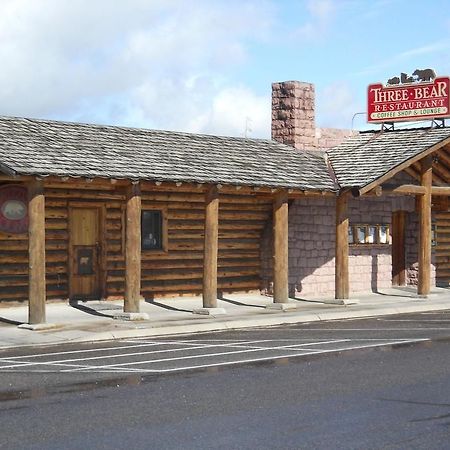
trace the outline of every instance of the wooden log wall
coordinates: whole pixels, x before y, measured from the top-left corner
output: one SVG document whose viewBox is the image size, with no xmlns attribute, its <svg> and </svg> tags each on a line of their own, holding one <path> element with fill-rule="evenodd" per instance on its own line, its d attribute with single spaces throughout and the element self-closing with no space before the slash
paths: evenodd
<svg viewBox="0 0 450 450">
<path fill-rule="evenodd" d="M 142 294 L 148 298 L 159 295 L 202 293 L 204 229 L 204 193 L 199 189 L 183 185 L 178 189 L 165 191 L 163 186 L 150 190 L 142 189 L 142 209 L 163 209 L 168 233 L 168 252 L 142 251 Z M 80 184 L 71 189 L 68 184 L 62 182 L 45 185 L 46 236 L 46 269 L 47 299 L 68 299 L 69 293 L 68 254 L 69 250 L 68 219 L 68 206 L 71 202 L 102 203 L 105 207 L 105 281 L 107 298 L 122 297 L 124 293 L 125 261 L 124 255 L 125 249 L 124 219 L 125 190 L 108 182 L 101 185 Z M 235 194 L 220 194 L 219 225 L 218 290 L 225 292 L 255 290 L 260 289 L 260 248 L 262 232 L 271 215 L 273 201 L 268 197 L 258 197 L 250 194 L 240 195 L 237 190 Z M 28 300 L 28 234 L 19 235 L 0 233 L 0 300 Z"/>
<path fill-rule="evenodd" d="M 141 292 L 146 298 L 177 293 L 184 294 L 198 294 L 202 292 L 204 228 L 205 211 L 204 202 L 204 193 L 196 191 L 189 191 L 181 189 L 177 192 L 160 190 L 156 191 L 142 190 L 142 209 L 160 209 L 164 211 L 168 233 L 168 252 L 142 251 L 142 283 Z M 218 290 L 224 292 L 260 289 L 260 273 L 261 269 L 260 248 L 262 231 L 271 214 L 272 204 L 270 198 L 263 199 L 250 195 L 219 194 L 219 245 L 218 268 Z M 107 290 L 109 295 L 122 295 L 124 287 L 124 258 L 120 251 L 108 254 Z M 107 222 L 107 228 L 114 228 L 116 243 L 120 235 L 120 222 L 118 218 Z"/>
<path fill-rule="evenodd" d="M 46 189 L 45 196 L 46 240 L 46 276 L 47 298 L 67 298 L 68 292 L 67 257 L 68 251 L 67 210 L 67 199 L 62 196 L 54 196 Z M 0 232 L 0 300 L 15 300 L 22 301 L 28 299 L 28 234 L 8 234 Z"/>
<path fill-rule="evenodd" d="M 28 234 L 14 234 L 0 233 L 0 300 L 12 301 L 17 300 L 24 300 L 28 298 Z"/>
</svg>

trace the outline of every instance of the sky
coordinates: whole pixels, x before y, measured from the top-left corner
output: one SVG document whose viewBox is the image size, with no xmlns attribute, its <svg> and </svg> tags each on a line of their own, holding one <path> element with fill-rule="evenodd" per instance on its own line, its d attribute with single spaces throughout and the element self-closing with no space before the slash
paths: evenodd
<svg viewBox="0 0 450 450">
<path fill-rule="evenodd" d="M 386 80 L 403 72 L 410 74 L 417 68 L 434 68 L 438 75 L 450 75 L 450 0 L 444 0 L 272 0 L 0 0 L 0 115 L 82 122 L 223 135 L 270 138 L 271 82 L 294 80 L 312 82 L 316 90 L 316 124 L 320 127 L 366 129 L 366 90 L 368 84 Z"/>
</svg>

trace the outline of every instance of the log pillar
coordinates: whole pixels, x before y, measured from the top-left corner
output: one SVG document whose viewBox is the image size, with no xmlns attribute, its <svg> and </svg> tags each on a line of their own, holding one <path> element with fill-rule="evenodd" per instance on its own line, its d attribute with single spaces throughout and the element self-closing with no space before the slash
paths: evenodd
<svg viewBox="0 0 450 450">
<path fill-rule="evenodd" d="M 28 320 L 30 325 L 44 323 L 46 320 L 46 313 L 45 309 L 46 297 L 45 258 L 45 201 L 43 184 L 42 180 L 34 179 L 28 185 L 28 208 L 29 226 L 28 230 L 29 244 L 29 299 Z"/>
<path fill-rule="evenodd" d="M 140 308 L 139 304 L 140 300 L 141 280 L 141 194 L 139 184 L 133 184 L 127 188 L 126 211 L 126 231 L 125 254 L 125 285 L 124 308 L 124 313 L 139 313 Z"/>
<path fill-rule="evenodd" d="M 218 188 L 215 186 L 211 186 L 206 193 L 205 202 L 205 217 L 204 240 L 203 278 L 203 308 L 217 308 L 217 282 L 218 238 L 218 229 L 219 199 Z"/>
<path fill-rule="evenodd" d="M 273 297 L 274 303 L 286 303 L 289 301 L 288 268 L 288 195 L 287 191 L 281 191 L 276 194 L 273 205 Z"/>
<path fill-rule="evenodd" d="M 349 247 L 348 232 L 349 228 L 348 207 L 348 198 L 346 193 L 336 196 L 336 235 L 335 258 L 335 298 L 337 299 L 344 300 L 349 298 L 349 268 L 348 264 L 349 260 Z"/>
<path fill-rule="evenodd" d="M 427 155 L 420 163 L 420 178 L 421 184 L 425 189 L 425 194 L 419 196 L 419 216 L 420 228 L 419 233 L 418 270 L 418 294 L 425 296 L 430 293 L 431 283 L 431 208 L 432 186 L 432 157 Z"/>
</svg>

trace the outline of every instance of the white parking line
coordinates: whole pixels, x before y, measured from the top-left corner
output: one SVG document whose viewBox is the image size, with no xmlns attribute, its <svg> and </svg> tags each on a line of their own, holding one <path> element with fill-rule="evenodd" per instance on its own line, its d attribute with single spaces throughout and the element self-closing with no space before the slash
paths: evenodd
<svg viewBox="0 0 450 450">
<path fill-rule="evenodd" d="M 450 322 L 450 319 L 425 319 L 420 320 L 414 319 L 378 319 L 376 320 L 387 322 L 411 322 L 420 323 L 439 322 Z"/>
<path fill-rule="evenodd" d="M 204 339 L 192 340 L 151 341 L 144 344 L 115 347 L 109 347 L 34 355 L 27 356 L 33 361 L 25 360 L 26 356 L 0 359 L 0 363 L 7 363 L 0 367 L 0 371 L 6 371 L 11 369 L 24 370 L 35 372 L 109 372 L 124 373 L 128 372 L 149 373 L 160 373 L 246 363 L 312 355 L 391 345 L 429 341 L 428 338 L 391 339 L 371 338 L 319 340 L 304 342 L 305 339 L 280 339 L 236 340 Z M 135 360 L 130 362 L 116 363 L 119 358 L 132 357 L 150 357 L 156 354 L 202 350 L 216 348 L 227 348 L 240 350 L 205 353 L 195 353 L 190 355 L 153 359 Z M 98 352 L 110 351 L 110 354 L 88 357 L 83 357 L 54 360 L 36 361 L 36 357 L 47 357 L 71 354 Z M 231 355 L 245 355 L 258 352 L 282 352 L 278 354 L 254 358 L 240 359 L 236 357 L 230 361 L 220 361 L 225 356 L 228 360 Z M 157 349 L 147 351 L 124 353 L 117 353 L 113 351 L 143 347 L 166 346 L 182 346 L 178 348 Z M 191 360 L 212 358 L 218 357 L 219 361 L 195 365 L 183 364 Z M 112 364 L 94 365 L 89 362 L 104 359 L 114 360 Z M 152 369 L 151 365 L 162 363 L 163 367 L 159 369 Z M 180 367 L 169 367 L 173 362 L 181 362 Z M 330 345 L 337 346 L 337 348 L 311 348 Z M 42 369 L 48 367 L 53 369 Z"/>
<path fill-rule="evenodd" d="M 447 331 L 450 329 L 448 327 L 444 327 L 408 328 L 308 328 L 300 328 L 290 329 L 286 328 L 283 332 L 289 331 L 290 332 L 308 332 L 318 331 L 322 332 L 331 331 L 335 332 L 338 331 L 342 332 L 353 331 L 361 331 L 365 332 L 372 331 L 399 331 L 403 332 L 412 331 L 438 331 L 443 330 Z M 265 332 L 274 331 L 279 332 L 279 329 L 272 329 L 268 328 L 263 331 Z"/>
<path fill-rule="evenodd" d="M 104 347 L 100 347 L 92 349 L 78 350 L 70 350 L 66 351 L 45 353 L 25 355 L 8 357 L 6 359 L 11 359 L 18 360 L 28 358 L 37 358 L 45 356 L 54 356 L 59 355 L 74 354 L 95 352 L 99 352 L 115 350 L 119 350 L 133 348 L 149 347 L 153 346 L 164 345 L 177 345 L 181 342 L 185 345 L 202 345 L 199 343 L 195 343 L 191 344 L 190 341 L 182 342 L 184 341 L 147 341 L 147 342 L 140 344 L 126 346 Z M 6 358 L 0 358 L 0 362 L 4 360 Z"/>
<path fill-rule="evenodd" d="M 221 356 L 226 356 L 245 353 L 260 352 L 277 350 L 292 351 L 299 351 L 298 347 L 306 344 L 291 344 L 291 345 L 271 347 L 258 347 L 250 349 L 227 352 L 218 352 L 206 354 L 191 355 L 180 357 L 155 359 L 146 361 L 134 361 L 130 363 L 124 363 L 96 366 L 91 366 L 90 369 L 103 369 L 107 368 L 126 367 L 137 365 L 145 365 L 166 362 L 197 359 Z M 371 344 L 364 346 L 353 346 L 336 349 L 323 350 L 319 349 L 313 350 L 301 350 L 303 353 L 291 354 L 285 354 L 284 357 L 288 357 L 320 353 L 327 351 L 339 351 L 354 348 L 377 347 L 375 346 L 397 344 L 411 342 L 417 342 L 417 340 L 414 341 L 401 339 L 401 340 L 389 341 L 375 344 Z M 307 345 L 316 345 L 333 343 L 351 342 L 351 340 L 336 340 L 332 341 L 311 343 Z M 82 368 L 81 368 L 63 370 L 62 372 L 77 372 L 89 369 Z M 252 359 L 252 361 L 271 359 L 274 357 L 270 357 L 266 358 L 260 358 Z"/>
<path fill-rule="evenodd" d="M 214 367 L 227 366 L 241 364 L 262 362 L 281 359 L 298 357 L 330 353 L 334 353 L 344 351 L 360 349 L 382 347 L 380 346 L 429 341 L 429 339 L 421 339 L 408 341 L 403 340 L 397 341 L 391 341 L 384 343 L 365 345 L 347 347 L 343 348 L 322 350 L 290 354 L 285 354 L 267 357 L 230 361 L 226 361 L 215 363 L 187 366 L 183 366 L 174 368 L 162 369 L 151 369 L 127 368 L 126 371 L 134 373 L 168 373 L 186 370 L 204 369 Z M 71 369 L 62 371 L 63 372 L 74 372 Z M 97 368 L 93 368 L 95 373 Z M 101 371 L 105 369 L 100 367 Z M 109 366 L 112 368 L 115 366 Z"/>
<path fill-rule="evenodd" d="M 142 361 L 134 361 L 130 363 L 123 363 L 107 365 L 93 367 L 103 369 L 107 367 L 113 368 L 118 367 L 137 365 L 142 365 L 158 363 L 163 362 L 168 362 L 191 359 L 204 358 L 219 356 L 231 355 L 255 352 L 268 351 L 272 348 L 260 347 L 248 349 L 232 351 L 228 352 L 218 352 L 206 354 L 191 355 L 187 356 L 171 358 L 163 358 L 154 360 Z M 278 347 L 277 346 L 276 350 L 280 350 L 284 349 L 289 350 L 288 348 Z M 80 371 L 85 369 L 75 369 L 73 370 L 66 370 L 69 371 Z"/>
<path fill-rule="evenodd" d="M 229 343 L 225 344 L 201 345 L 193 346 L 182 348 L 158 350 L 146 352 L 139 352 L 114 354 L 101 356 L 83 358 L 63 359 L 64 360 L 49 361 L 21 362 L 18 364 L 13 360 L 14 364 L 0 367 L 2 369 L 8 369 L 18 367 L 38 365 L 57 365 L 61 363 L 67 363 L 83 361 L 103 359 L 120 358 L 132 356 L 150 355 L 159 353 L 163 353 L 183 351 L 216 347 L 233 347 L 233 343 Z M 242 342 L 241 345 L 268 341 L 266 340 L 256 340 L 254 341 Z M 162 342 L 161 345 L 169 344 L 176 345 L 180 345 L 176 342 Z"/>
</svg>

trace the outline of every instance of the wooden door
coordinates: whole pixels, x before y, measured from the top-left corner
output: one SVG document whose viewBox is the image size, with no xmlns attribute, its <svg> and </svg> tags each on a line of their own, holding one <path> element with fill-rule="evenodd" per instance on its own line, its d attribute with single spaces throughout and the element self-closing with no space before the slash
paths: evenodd
<svg viewBox="0 0 450 450">
<path fill-rule="evenodd" d="M 70 207 L 70 214 L 69 226 L 70 244 L 69 252 L 70 266 L 70 299 L 93 299 L 102 297 L 101 268 L 101 209 L 97 207 Z"/>
<path fill-rule="evenodd" d="M 406 256 L 405 252 L 406 238 L 406 211 L 394 211 L 392 217 L 392 286 L 402 286 L 406 284 Z"/>
<path fill-rule="evenodd" d="M 443 287 L 450 287 L 450 209 L 446 211 L 438 211 L 434 213 L 433 218 L 435 222 L 435 237 L 436 241 L 435 246 L 436 276 L 436 285 Z"/>
</svg>

